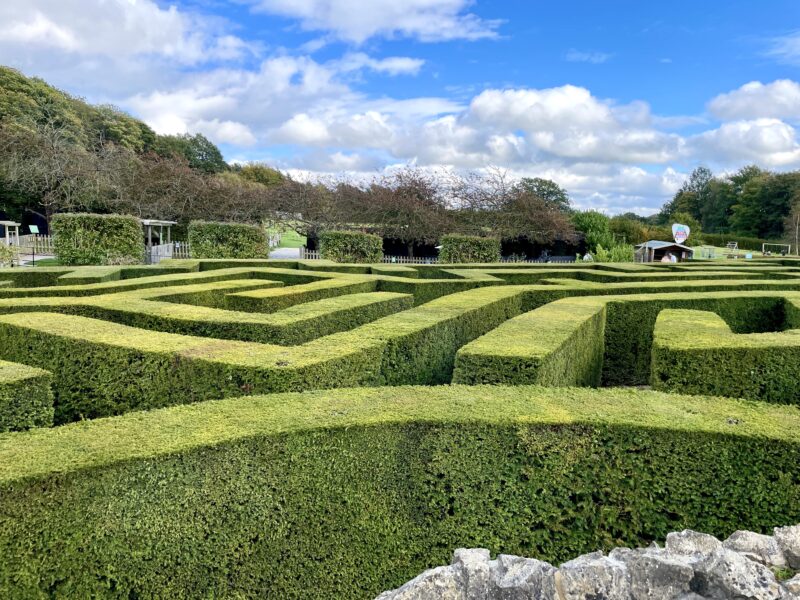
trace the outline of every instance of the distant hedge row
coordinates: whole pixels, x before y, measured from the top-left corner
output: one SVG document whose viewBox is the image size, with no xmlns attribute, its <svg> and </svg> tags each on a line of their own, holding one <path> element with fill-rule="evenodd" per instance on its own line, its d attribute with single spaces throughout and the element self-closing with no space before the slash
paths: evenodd
<svg viewBox="0 0 800 600">
<path fill-rule="evenodd" d="M 376 263 L 381 262 L 383 255 L 383 241 L 381 237 L 367 233 L 344 231 L 327 231 L 320 234 L 319 239 L 320 254 L 321 258 L 344 263 Z"/>
<path fill-rule="evenodd" d="M 441 240 L 441 249 L 439 253 L 439 262 L 444 263 L 491 263 L 500 261 L 501 251 L 501 245 L 499 239 L 493 238 L 452 234 L 443 236 Z"/>
<path fill-rule="evenodd" d="M 265 229 L 259 226 L 240 223 L 209 222 L 197 220 L 190 222 L 188 229 L 188 238 L 193 258 L 199 259 L 232 258 L 266 258 L 268 254 L 268 247 Z"/>
<path fill-rule="evenodd" d="M 371 598 L 448 559 L 454 547 L 487 547 L 493 552 L 533 556 L 556 563 L 585 552 L 622 545 L 643 546 L 685 526 L 724 537 L 738 529 L 763 531 L 777 523 L 800 523 L 800 485 L 795 477 L 800 446 L 800 414 L 792 407 L 630 390 L 484 386 L 344 390 L 230 399 L 0 436 L 0 596 L 7 598 L 65 597 L 78 598 Z"/>
<path fill-rule="evenodd" d="M 53 216 L 50 226 L 54 239 L 54 251 L 57 258 L 63 265 L 113 265 L 142 263 L 144 257 L 144 235 L 141 221 L 135 217 L 123 215 L 108 215 L 81 213 L 65 213 Z"/>
</svg>

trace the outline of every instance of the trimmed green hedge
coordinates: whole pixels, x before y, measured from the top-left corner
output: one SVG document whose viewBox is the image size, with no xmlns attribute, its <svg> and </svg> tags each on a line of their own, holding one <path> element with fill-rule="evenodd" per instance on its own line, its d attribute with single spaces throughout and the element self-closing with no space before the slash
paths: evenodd
<svg viewBox="0 0 800 600">
<path fill-rule="evenodd" d="M 383 242 L 381 237 L 366 233 L 346 231 L 327 231 L 321 233 L 319 237 L 320 258 L 343 263 L 373 263 L 381 261 L 383 254 Z"/>
<path fill-rule="evenodd" d="M 52 379 L 51 375 L 46 371 L 15 363 L 0 361 L 0 432 L 23 430 L 35 427 L 42 427 L 51 426 L 53 422 L 53 396 L 50 388 Z"/>
<path fill-rule="evenodd" d="M 439 263 L 491 263 L 500 261 L 501 251 L 501 245 L 499 240 L 494 238 L 452 234 L 441 237 L 441 248 L 439 252 Z"/>
<path fill-rule="evenodd" d="M 144 235 L 140 220 L 134 216 L 79 213 L 65 213 L 53 216 L 50 225 L 54 240 L 54 251 L 57 258 L 63 265 L 112 265 L 141 263 L 144 258 Z"/>
<path fill-rule="evenodd" d="M 581 385 L 596 386 L 600 384 L 604 349 L 605 303 L 568 299 L 552 303 L 509 320 L 490 332 L 461 348 L 457 354 L 453 379 L 453 383 L 476 384 L 537 384 L 555 386 Z"/>
<path fill-rule="evenodd" d="M 242 394 L 367 385 L 430 384 L 449 383 L 457 349 L 522 311 L 522 291 L 512 287 L 494 287 L 453 294 L 352 329 L 291 347 L 198 337 L 153 331 L 77 316 L 43 312 L 25 312 L 0 315 L 0 358 L 46 368 L 54 373 L 55 419 L 57 423 Z"/>
<path fill-rule="evenodd" d="M 448 559 L 454 548 L 480 546 L 495 552 L 534 556 L 556 563 L 584 552 L 621 545 L 645 545 L 685 526 L 725 537 L 739 528 L 765 532 L 776 523 L 800 522 L 800 484 L 796 476 L 800 444 L 800 415 L 795 408 L 644 391 L 490 386 L 347 390 L 229 399 L 0 437 L 0 595 L 9 598 L 60 597 L 153 598 L 371 598 Z"/>
<path fill-rule="evenodd" d="M 232 223 L 210 222 L 196 220 L 190 222 L 188 228 L 188 238 L 193 259 L 245 259 L 266 258 L 268 254 L 266 234 L 263 228 L 259 226 L 240 223 Z"/>
<path fill-rule="evenodd" d="M 741 250 L 754 250 L 761 251 L 763 243 L 776 243 L 775 240 L 769 240 L 753 237 L 742 236 L 737 234 L 713 234 L 704 232 L 701 234 L 704 244 L 721 247 L 725 247 L 728 242 L 734 241 L 738 242 L 738 248 Z M 782 243 L 779 239 L 777 243 Z"/>
<path fill-rule="evenodd" d="M 651 384 L 656 389 L 694 393 L 702 393 L 711 390 L 720 395 L 781 403 L 800 404 L 800 392 L 797 375 L 800 370 L 800 330 L 779 333 L 735 334 L 722 317 L 712 312 L 692 310 L 664 310 L 659 315 L 655 325 L 652 358 Z"/>
</svg>

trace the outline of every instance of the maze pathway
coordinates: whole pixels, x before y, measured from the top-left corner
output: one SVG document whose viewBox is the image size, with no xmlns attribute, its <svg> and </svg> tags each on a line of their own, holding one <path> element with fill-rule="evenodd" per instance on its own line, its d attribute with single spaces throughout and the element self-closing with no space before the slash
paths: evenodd
<svg viewBox="0 0 800 600">
<path fill-rule="evenodd" d="M 477 546 L 556 559 L 599 547 L 643 542 L 688 525 L 711 531 L 751 529 L 800 517 L 800 261 L 778 260 L 672 264 L 343 265 L 320 260 L 166 261 L 157 267 L 0 269 L 0 551 L 0 594 L 4 597 L 68 596 L 183 597 L 201 589 L 204 596 L 369 597 L 446 558 L 455 546 Z"/>
</svg>

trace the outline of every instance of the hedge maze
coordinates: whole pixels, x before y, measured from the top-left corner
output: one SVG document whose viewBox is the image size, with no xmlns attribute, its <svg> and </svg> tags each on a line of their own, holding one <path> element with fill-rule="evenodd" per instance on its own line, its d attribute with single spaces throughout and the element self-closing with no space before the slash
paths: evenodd
<svg viewBox="0 0 800 600">
<path fill-rule="evenodd" d="M 208 259 L 164 262 L 159 266 L 60 267 L 0 270 L 0 557 L 0 596 L 7 598 L 72 597 L 153 598 L 369 598 L 399 585 L 426 568 L 446 561 L 455 547 L 476 547 L 558 561 L 596 548 L 647 543 L 685 526 L 726 536 L 736 529 L 761 530 L 800 519 L 800 262 L 785 260 L 657 265 L 587 264 L 354 265 L 322 261 Z"/>
</svg>

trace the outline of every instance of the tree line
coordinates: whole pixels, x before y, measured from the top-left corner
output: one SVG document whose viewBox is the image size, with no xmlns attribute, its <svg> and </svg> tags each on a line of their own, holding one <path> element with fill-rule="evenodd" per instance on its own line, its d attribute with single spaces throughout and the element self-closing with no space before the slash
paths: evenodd
<svg viewBox="0 0 800 600">
<path fill-rule="evenodd" d="M 591 249 L 671 237 L 667 225 L 676 220 L 689 224 L 696 232 L 727 233 L 777 239 L 800 233 L 800 172 L 775 173 L 752 166 L 718 177 L 703 167 L 696 169 L 677 193 L 655 216 L 643 217 L 631 213 L 610 219 L 599 213 L 574 211 L 567 191 L 551 181 L 535 178 L 512 180 L 500 169 L 463 173 L 405 168 L 367 180 L 336 178 L 313 182 L 295 180 L 264 164 L 228 165 L 217 147 L 201 134 L 157 135 L 148 125 L 111 106 L 94 106 L 14 70 L 0 67 L 0 207 L 8 217 L 19 219 L 29 212 L 48 220 L 53 213 L 71 211 L 110 212 L 187 222 L 193 219 L 247 222 L 284 222 L 302 234 L 314 236 L 322 230 L 360 228 L 408 243 L 435 243 L 447 232 L 527 240 L 541 244 L 584 238 Z"/>
</svg>

